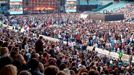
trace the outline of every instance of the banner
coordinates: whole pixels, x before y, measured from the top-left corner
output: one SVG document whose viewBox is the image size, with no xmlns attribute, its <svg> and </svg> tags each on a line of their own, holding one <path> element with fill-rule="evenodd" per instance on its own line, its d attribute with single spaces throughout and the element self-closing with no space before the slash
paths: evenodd
<svg viewBox="0 0 134 75">
<path fill-rule="evenodd" d="M 9 9 L 10 14 L 23 14 L 23 0 L 10 0 L 10 11 Z"/>
<path fill-rule="evenodd" d="M 77 5 L 76 7 L 77 3 L 77 0 L 66 0 L 65 9 L 66 12 L 76 12 L 77 10 Z"/>
</svg>

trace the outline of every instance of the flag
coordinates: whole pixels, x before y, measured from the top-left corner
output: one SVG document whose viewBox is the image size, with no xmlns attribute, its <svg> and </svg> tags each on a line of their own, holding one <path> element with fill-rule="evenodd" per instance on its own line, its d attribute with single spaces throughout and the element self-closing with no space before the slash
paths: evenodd
<svg viewBox="0 0 134 75">
<path fill-rule="evenodd" d="M 119 54 L 119 58 L 121 58 L 123 56 L 123 52 L 121 51 L 117 53 Z"/>
<path fill-rule="evenodd" d="M 3 25 L 0 21 L 0 28 L 4 27 L 3 26 Z"/>
</svg>

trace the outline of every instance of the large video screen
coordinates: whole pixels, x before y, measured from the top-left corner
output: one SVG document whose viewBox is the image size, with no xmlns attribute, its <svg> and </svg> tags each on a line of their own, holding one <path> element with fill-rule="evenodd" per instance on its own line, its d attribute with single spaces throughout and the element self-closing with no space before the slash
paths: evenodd
<svg viewBox="0 0 134 75">
<path fill-rule="evenodd" d="M 76 12 L 77 10 L 77 5 L 76 7 L 77 3 L 77 0 L 66 0 L 65 8 L 66 12 Z"/>
<path fill-rule="evenodd" d="M 10 14 L 23 14 L 23 0 L 10 0 L 10 11 L 9 9 Z"/>
</svg>

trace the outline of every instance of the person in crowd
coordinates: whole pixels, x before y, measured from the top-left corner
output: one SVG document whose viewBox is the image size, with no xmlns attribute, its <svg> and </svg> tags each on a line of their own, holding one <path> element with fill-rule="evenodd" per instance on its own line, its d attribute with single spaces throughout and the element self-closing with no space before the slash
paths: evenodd
<svg viewBox="0 0 134 75">
<path fill-rule="evenodd" d="M 29 71 L 25 70 L 21 71 L 18 75 L 32 75 Z"/>
<path fill-rule="evenodd" d="M 8 55 L 10 54 L 8 48 L 7 47 L 3 47 L 1 48 L 0 49 L 1 54 L 0 63 L 0 69 L 2 69 L 2 67 L 6 66 L 6 65 L 14 63 L 13 62 L 13 61 L 11 57 Z"/>
<path fill-rule="evenodd" d="M 15 66 L 11 65 L 5 65 L 0 71 L 0 75 L 17 75 L 17 68 Z"/>
<path fill-rule="evenodd" d="M 36 59 L 31 59 L 28 63 L 28 65 L 31 70 L 30 70 L 32 74 L 33 75 L 44 75 L 44 73 L 42 73 L 42 67 L 45 67 L 41 65 L 42 66 L 41 68 L 39 63 L 41 63 Z"/>
<path fill-rule="evenodd" d="M 44 38 L 41 36 L 40 36 L 38 40 L 35 44 L 35 49 L 37 53 L 43 53 L 43 48 L 44 48 L 42 39 Z"/>
<path fill-rule="evenodd" d="M 13 63 L 18 69 L 19 67 L 18 71 L 20 71 L 22 69 L 24 68 L 22 67 L 26 65 L 26 61 L 23 56 L 23 55 L 19 53 L 19 49 L 20 48 L 16 47 L 11 51 L 10 57 L 13 59 Z"/>
<path fill-rule="evenodd" d="M 4 57 L 10 56 L 9 55 L 9 51 L 7 47 L 2 47 L 0 50 L 1 54 L 1 58 Z"/>
<path fill-rule="evenodd" d="M 57 74 L 59 71 L 58 67 L 54 66 L 49 66 L 45 68 L 44 74 L 47 75 L 57 75 Z"/>
<path fill-rule="evenodd" d="M 60 71 L 55 75 L 66 75 L 65 72 L 61 71 Z"/>
</svg>

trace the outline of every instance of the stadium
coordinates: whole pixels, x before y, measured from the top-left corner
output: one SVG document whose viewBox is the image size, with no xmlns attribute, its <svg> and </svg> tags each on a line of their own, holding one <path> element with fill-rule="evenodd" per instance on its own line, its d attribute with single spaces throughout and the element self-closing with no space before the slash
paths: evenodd
<svg viewBox="0 0 134 75">
<path fill-rule="evenodd" d="M 133 0 L 0 0 L 0 75 L 134 75 L 134 4 Z"/>
</svg>

